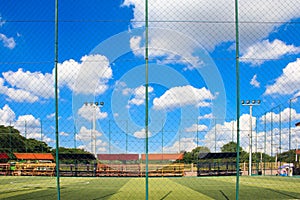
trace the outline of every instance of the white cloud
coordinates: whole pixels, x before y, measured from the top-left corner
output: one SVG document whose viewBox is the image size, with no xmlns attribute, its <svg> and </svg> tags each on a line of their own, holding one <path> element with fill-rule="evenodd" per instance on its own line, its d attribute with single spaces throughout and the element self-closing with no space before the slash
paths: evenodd
<svg viewBox="0 0 300 200">
<path fill-rule="evenodd" d="M 9 125 L 13 126 L 18 130 L 19 130 L 21 135 L 27 138 L 32 138 L 41 141 L 41 140 L 47 143 L 54 142 L 54 140 L 42 133 L 41 128 L 41 124 L 40 119 L 36 119 L 33 115 L 23 115 L 19 116 L 16 120 L 16 116 L 13 110 L 7 105 L 6 105 L 1 109 L 0 110 L 0 124 L 8 126 Z"/>
<path fill-rule="evenodd" d="M 151 21 L 149 24 L 150 27 L 162 27 L 178 31 L 182 31 L 191 36 L 201 35 L 201 37 L 194 37 L 202 41 L 201 44 L 205 44 L 205 42 L 204 41 L 212 41 L 206 44 L 207 45 L 211 47 L 211 43 L 220 43 L 216 41 L 221 37 L 215 35 L 222 33 L 210 29 L 214 26 L 209 26 L 209 24 L 197 23 L 186 23 L 193 20 L 198 21 L 200 19 L 204 21 L 208 19 L 208 20 L 212 21 L 219 20 L 223 21 L 225 20 L 232 21 L 234 18 L 234 4 L 224 0 L 219 0 L 214 3 L 210 1 L 199 1 L 196 3 L 192 0 L 187 0 L 183 2 L 179 0 L 169 1 L 160 0 L 149 3 L 148 7 L 149 11 L 149 18 Z M 136 0 L 126 0 L 122 5 L 134 5 L 134 12 L 133 27 L 140 27 L 144 25 L 143 21 L 144 19 L 144 2 Z M 175 24 L 173 23 L 169 23 L 166 21 L 183 21 Z M 228 37 L 226 34 L 223 34 L 221 38 Z M 173 40 L 176 44 L 178 43 L 178 40 Z M 163 23 L 156 22 L 158 21 L 163 21 Z M 218 12 L 218 15 L 214 14 Z M 210 34 L 213 32 L 215 34 Z M 208 27 L 205 29 L 204 27 Z"/>
<path fill-rule="evenodd" d="M 130 47 L 135 55 L 143 55 L 144 51 L 141 49 L 142 45 L 141 47 L 142 43 L 141 45 L 142 38 L 138 36 L 132 36 L 134 37 L 130 38 Z"/>
<path fill-rule="evenodd" d="M 14 38 L 13 37 L 9 37 L 6 35 L 2 33 L 0 33 L 0 42 L 2 41 L 4 47 L 11 49 L 14 49 L 16 45 L 16 42 Z M 0 13 L 0 15 L 0 29 L 6 22 L 2 17 Z M 17 32 L 17 36 L 19 37 L 19 35 Z"/>
<path fill-rule="evenodd" d="M 40 119 L 35 118 L 33 115 L 21 115 L 23 116 L 19 116 L 17 120 L 14 123 L 14 127 L 20 131 L 21 135 L 22 135 L 27 138 L 32 138 L 41 141 L 41 140 L 47 143 L 50 143 L 55 141 L 48 136 L 42 133 L 41 127 L 42 128 L 41 124 Z"/>
<path fill-rule="evenodd" d="M 106 57 L 99 55 L 92 55 L 88 56 L 83 56 L 80 63 L 77 62 L 71 59 L 64 62 L 58 65 L 58 83 L 60 88 L 66 86 L 75 93 L 92 94 L 100 94 L 107 90 L 108 86 L 108 80 L 112 78 L 112 70 Z M 21 67 L 15 72 L 12 71 L 2 72 L 3 78 L 0 78 L 0 93 L 7 95 L 10 100 L 18 102 L 28 102 L 32 103 L 42 99 L 54 98 L 54 69 L 53 74 L 47 73 L 24 71 Z"/>
<path fill-rule="evenodd" d="M 27 102 L 31 102 L 31 103 L 36 101 L 39 99 L 38 96 L 37 96 L 33 94 L 28 91 L 21 89 L 11 88 L 5 85 L 5 79 L 1 78 L 0 79 L 0 94 L 4 94 L 8 97 L 7 99 L 8 101 L 12 100 L 18 102 L 22 102 L 26 101 Z"/>
<path fill-rule="evenodd" d="M 174 87 L 168 90 L 160 97 L 153 100 L 154 109 L 172 109 L 181 107 L 189 105 L 193 105 L 197 107 L 205 107 L 210 106 L 209 100 L 210 102 L 214 97 L 209 90 L 204 87 L 199 89 L 188 85 L 184 86 Z"/>
<path fill-rule="evenodd" d="M 69 133 L 64 132 L 60 132 L 59 135 L 62 136 L 69 136 Z"/>
<path fill-rule="evenodd" d="M 250 85 L 255 86 L 253 87 L 259 88 L 260 86 L 260 82 L 257 81 L 257 74 L 255 74 L 252 78 L 250 82 Z"/>
<path fill-rule="evenodd" d="M 200 131 L 198 132 L 202 131 L 205 131 L 209 128 L 205 125 L 199 124 L 194 124 L 191 126 L 186 128 L 185 131 L 186 132 L 195 132 Z"/>
<path fill-rule="evenodd" d="M 281 152 L 288 151 L 290 136 L 293 141 L 300 140 L 300 131 L 293 127 L 292 126 L 291 133 L 288 128 L 281 127 L 283 128 L 279 129 L 276 125 L 272 130 L 268 128 L 266 132 L 262 131 L 256 132 L 257 125 L 256 122 L 256 117 L 252 117 L 252 139 L 253 151 L 257 147 L 258 152 L 263 152 L 266 147 L 266 153 L 270 155 L 272 151 L 274 157 L 276 152 L 280 151 L 279 146 L 281 143 Z M 232 121 L 221 124 L 217 124 L 208 131 L 204 138 L 203 142 L 204 146 L 208 147 L 212 151 L 214 151 L 215 146 L 217 151 L 220 151 L 221 147 L 231 141 L 236 142 L 236 121 Z M 245 151 L 249 152 L 249 139 L 250 125 L 249 114 L 243 114 L 240 118 L 240 145 L 243 149 Z M 288 109 L 282 110 L 282 122 L 288 123 L 288 121 L 286 113 Z M 279 114 L 273 114 L 273 122 L 278 124 L 279 118 Z M 295 110 L 292 110 L 292 115 L 295 119 L 299 119 L 300 115 L 295 112 Z M 292 142 L 291 149 L 296 149 L 296 142 Z M 270 113 L 267 113 L 267 119 L 270 123 Z M 260 119 L 261 120 L 265 119 L 263 115 Z"/>
<path fill-rule="evenodd" d="M 76 79 L 80 70 L 81 66 L 80 63 L 79 63 L 72 59 L 70 59 L 63 62 L 64 63 L 59 63 L 58 66 L 58 82 L 60 87 L 67 86 L 74 91 Z M 53 69 L 53 73 L 54 75 L 54 71 Z"/>
<path fill-rule="evenodd" d="M 271 122 L 275 123 L 282 122 L 287 122 L 291 119 L 290 118 L 294 120 L 300 120 L 300 113 L 296 113 L 298 112 L 294 109 L 286 108 L 285 109 L 281 111 L 281 112 L 277 114 L 274 112 L 269 112 L 262 116 L 261 116 L 260 120 L 263 122 L 265 121 L 269 123 Z"/>
<path fill-rule="evenodd" d="M 6 125 L 11 125 L 12 122 L 14 122 L 16 116 L 14 111 L 9 107 L 10 106 L 6 104 L 1 110 L 0 108 L 0 124 L 4 125 L 8 126 Z"/>
<path fill-rule="evenodd" d="M 44 135 L 42 135 L 42 141 L 48 144 L 50 143 L 54 143 L 56 141 L 52 139 L 51 138 Z"/>
<path fill-rule="evenodd" d="M 6 47 L 10 49 L 13 49 L 16 45 L 16 43 L 13 37 L 9 37 L 9 38 L 5 35 L 1 33 L 0 34 L 0 42 L 1 40 L 5 48 Z M 1 28 L 1 23 L 0 26 Z"/>
<path fill-rule="evenodd" d="M 298 91 L 293 97 L 291 100 L 291 102 L 297 102 L 300 97 L 300 91 Z"/>
<path fill-rule="evenodd" d="M 109 60 L 105 56 L 99 55 L 88 55 L 90 56 L 85 56 L 81 58 L 82 63 L 79 64 L 73 61 L 65 63 L 65 65 L 61 65 L 62 74 L 67 74 L 63 77 L 60 77 L 62 82 L 66 82 L 73 92 L 77 93 L 86 94 L 91 94 L 98 95 L 104 93 L 108 88 L 108 82 L 112 77 L 112 70 L 109 64 Z"/>
<path fill-rule="evenodd" d="M 105 112 L 101 112 L 101 110 L 99 106 L 87 104 L 88 105 L 83 104 L 81 108 L 78 111 L 78 115 L 79 115 L 85 119 L 92 121 L 94 118 L 94 114 L 96 120 L 99 119 L 103 119 L 107 117 L 109 115 Z"/>
<path fill-rule="evenodd" d="M 26 138 L 30 138 L 35 139 L 41 141 L 42 141 L 49 144 L 49 143 L 53 143 L 56 141 L 54 140 L 46 135 L 45 135 L 40 132 L 36 132 L 41 130 L 37 129 L 28 128 L 27 130 L 26 137 Z M 21 134 L 24 136 L 26 135 Z"/>
<path fill-rule="evenodd" d="M 148 56 L 150 60 L 155 58 L 159 58 L 161 59 L 156 59 L 159 64 L 182 64 L 186 65 L 185 70 L 191 70 L 195 68 L 201 68 L 205 63 L 198 57 L 193 55 L 193 51 L 198 47 L 195 41 L 179 32 L 173 30 L 161 29 L 157 28 L 153 28 L 149 30 L 150 39 L 148 45 Z M 145 44 L 143 43 L 145 39 L 139 36 L 133 36 L 130 40 L 130 46 L 136 56 L 144 56 L 145 50 Z M 173 42 L 175 41 L 183 41 L 181 42 Z"/>
<path fill-rule="evenodd" d="M 274 84 L 267 86 L 266 91 L 263 93 L 266 95 L 270 95 L 274 94 L 285 95 L 292 94 L 300 91 L 299 89 L 300 81 L 300 72 L 299 68 L 300 64 L 300 58 L 297 59 L 297 60 L 288 64 L 283 70 L 282 74 L 276 79 Z"/>
<path fill-rule="evenodd" d="M 145 86 L 141 86 L 139 87 L 138 87 L 132 90 L 133 96 L 133 98 L 129 100 L 129 104 L 133 105 L 137 105 L 137 106 L 141 105 L 145 103 Z M 149 86 L 148 89 L 148 93 L 152 93 L 154 89 L 152 88 L 154 87 Z"/>
<path fill-rule="evenodd" d="M 39 100 L 39 97 L 34 95 L 28 91 L 22 90 L 23 89 L 18 89 L 8 88 L 6 94 L 9 98 L 9 99 L 14 101 L 17 102 L 27 102 L 31 103 L 35 102 Z"/>
<path fill-rule="evenodd" d="M 133 136 L 137 138 L 146 138 L 146 131 L 144 128 L 140 130 L 133 133 Z M 151 131 L 148 130 L 148 137 L 151 137 L 152 135 Z"/>
<path fill-rule="evenodd" d="M 25 133 L 25 127 L 27 128 L 29 127 L 33 129 L 33 128 L 37 128 L 39 129 L 41 128 L 41 124 L 39 119 L 37 119 L 32 115 L 21 115 L 23 116 L 19 116 L 15 123 L 20 129 L 18 130 L 24 130 Z"/>
<path fill-rule="evenodd" d="M 115 85 L 115 90 L 120 90 L 124 96 L 131 96 L 130 100 L 128 100 L 129 105 L 137 105 L 137 106 L 142 105 L 145 103 L 145 90 L 146 90 L 145 86 L 142 85 L 136 88 L 128 88 L 126 83 L 124 82 L 117 81 L 117 82 Z M 154 90 L 154 88 L 150 86 L 148 86 L 148 93 L 152 93 Z M 128 106 L 128 107 L 129 108 L 131 106 Z"/>
<path fill-rule="evenodd" d="M 76 136 L 76 140 L 79 140 L 85 142 L 89 142 L 91 141 L 91 137 L 93 132 L 93 130 L 89 129 L 84 126 L 83 125 L 80 129 L 80 130 Z M 102 135 L 102 133 L 96 130 L 95 131 L 96 137 L 101 137 Z"/>
<path fill-rule="evenodd" d="M 178 140 L 173 143 L 172 146 L 167 146 L 163 148 L 164 153 L 178 153 L 182 151 L 186 151 L 190 152 L 191 151 L 198 146 L 194 138 L 180 138 L 180 141 L 178 141 Z"/>
<path fill-rule="evenodd" d="M 54 119 L 55 115 L 55 113 L 52 113 L 46 116 L 48 120 L 49 119 Z"/>
<path fill-rule="evenodd" d="M 5 85 L 4 87 L 5 80 L 4 79 L 0 77 L 0 93 L 5 93 L 8 89 Z"/>
<path fill-rule="evenodd" d="M 217 151 L 221 151 L 221 147 L 226 144 L 232 141 L 236 142 L 236 120 L 228 122 L 224 122 L 223 124 L 217 124 L 210 129 L 205 136 L 203 141 L 204 145 L 205 146 L 211 149 L 211 151 L 215 151 L 215 146 Z M 250 122 L 250 115 L 248 114 L 243 114 L 240 118 L 240 146 L 244 149 L 242 150 L 248 151 L 249 140 Z M 252 117 L 252 127 L 253 135 L 255 135 L 256 119 L 256 117 Z"/>
<path fill-rule="evenodd" d="M 46 135 L 44 135 L 38 132 L 29 132 L 26 137 L 29 138 L 35 139 L 39 141 L 42 141 L 48 144 L 49 146 L 49 143 L 53 143 L 56 141 Z"/>
<path fill-rule="evenodd" d="M 107 152 L 107 148 L 108 144 L 99 139 L 97 139 L 96 144 L 96 153 L 103 152 Z M 85 143 L 84 141 L 84 144 L 78 146 L 77 148 L 86 150 L 87 151 L 91 152 L 94 150 L 91 150 L 91 146 L 93 146 L 90 141 L 86 141 Z"/>
<path fill-rule="evenodd" d="M 24 71 L 20 67 L 17 72 L 10 71 L 2 73 L 4 79 L 9 86 L 3 86 L 7 88 L 4 92 L 9 98 L 15 101 L 22 102 L 22 101 L 33 102 L 38 101 L 39 97 L 44 98 L 48 98 L 53 97 L 54 92 L 53 91 L 53 82 L 52 75 L 48 73 L 44 74 L 40 72 L 36 72 Z"/>
<path fill-rule="evenodd" d="M 210 114 L 206 114 L 202 116 L 200 116 L 199 115 L 198 120 L 205 119 L 213 119 L 214 117 L 212 113 L 208 113 Z"/>
<path fill-rule="evenodd" d="M 83 125 L 80 129 L 80 130 L 76 136 L 76 140 L 81 142 L 82 144 L 78 146 L 78 148 L 83 149 L 84 149 L 87 151 L 93 152 L 94 151 L 90 148 L 93 147 L 94 147 L 94 141 L 92 141 L 92 131 L 94 130 L 89 129 L 84 126 Z M 98 137 L 101 137 L 103 135 L 102 133 L 96 130 L 95 132 L 96 138 L 96 153 L 106 151 L 106 148 L 104 147 L 108 146 L 107 142 L 105 142 Z"/>
<path fill-rule="evenodd" d="M 257 136 L 258 140 L 258 141 L 257 145 L 261 152 L 264 148 L 264 144 L 266 144 L 266 153 L 270 155 L 271 154 L 271 152 L 274 157 L 276 153 L 288 151 L 290 146 L 290 149 L 296 149 L 297 147 L 297 142 L 295 141 L 300 141 L 300 133 L 298 129 L 296 128 L 291 127 L 291 131 L 289 131 L 289 128 L 282 128 L 280 129 L 276 127 L 271 130 L 269 130 L 266 132 L 259 132 Z M 255 140 L 253 144 L 254 146 L 256 145 Z M 290 138 L 292 142 L 290 144 Z"/>
<path fill-rule="evenodd" d="M 274 59 L 278 59 L 287 54 L 296 54 L 300 52 L 300 47 L 296 47 L 293 45 L 288 45 L 282 41 L 281 40 L 275 39 L 274 41 L 264 40 L 249 47 L 247 49 L 244 54 L 241 58 L 241 62 L 250 63 L 253 65 L 259 65 L 263 63 L 268 60 Z"/>
<path fill-rule="evenodd" d="M 210 51 L 217 45 L 223 42 L 235 40 L 235 31 L 234 22 L 235 18 L 234 14 L 235 8 L 234 1 L 222 0 L 205 0 L 201 1 L 187 0 L 186 1 L 176 0 L 170 1 L 160 0 L 149 2 L 148 8 L 149 12 L 149 27 L 162 27 L 176 31 L 180 31 L 192 38 L 196 38 L 198 42 Z M 254 0 L 252 1 L 243 1 L 239 2 L 239 14 L 241 22 L 253 21 L 256 22 L 281 22 L 283 23 L 300 16 L 299 10 L 300 5 L 298 0 L 290 0 L 288 4 L 284 1 L 268 1 Z M 280 23 L 264 23 L 262 26 L 261 23 L 240 23 L 240 39 L 241 50 L 254 43 L 268 36 L 274 30 L 275 26 L 280 26 Z M 132 21 L 133 27 L 140 27 L 145 25 L 144 20 L 145 2 L 138 0 L 125 0 L 122 5 L 125 6 L 132 6 L 134 13 L 134 17 Z M 174 41 L 174 44 L 180 44 L 185 42 L 181 40 L 175 40 L 170 35 L 168 41 Z M 152 35 L 149 31 L 150 42 L 156 39 L 154 34 Z M 173 51 L 181 52 L 178 47 Z M 225 23 L 212 23 L 214 22 L 227 22 Z M 156 46 L 164 46 L 158 44 Z M 171 49 L 169 48 L 161 48 L 164 49 Z"/>
</svg>

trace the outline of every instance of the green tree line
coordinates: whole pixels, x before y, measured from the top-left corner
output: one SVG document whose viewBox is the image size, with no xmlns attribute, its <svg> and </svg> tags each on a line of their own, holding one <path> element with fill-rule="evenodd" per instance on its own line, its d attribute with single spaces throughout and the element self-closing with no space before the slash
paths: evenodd
<svg viewBox="0 0 300 200">
<path fill-rule="evenodd" d="M 271 156 L 267 154 L 259 152 L 253 152 L 252 155 L 252 162 L 276 162 L 274 161 L 286 162 L 290 163 L 293 162 L 295 157 L 296 153 L 295 149 L 294 149 L 278 154 L 276 155 L 278 156 Z M 184 160 L 183 158 L 184 163 L 197 163 L 198 161 L 198 157 L 199 153 L 209 153 L 210 151 L 211 150 L 207 147 L 201 146 L 194 148 L 191 152 L 184 152 Z M 233 142 L 229 142 L 221 147 L 221 152 L 237 152 L 237 143 Z M 241 163 L 245 162 L 249 162 L 249 153 L 245 151 L 244 151 L 242 147 L 239 147 L 240 157 L 240 161 Z"/>
<path fill-rule="evenodd" d="M 28 139 L 21 135 L 19 130 L 16 129 L 12 126 L 8 126 L 0 125 L 0 153 L 7 153 L 11 157 L 13 157 L 13 153 L 52 153 L 54 156 L 56 150 L 49 146 L 45 142 L 30 138 Z M 260 161 L 265 162 L 275 162 L 277 157 L 277 161 L 286 162 L 293 162 L 295 157 L 295 149 L 287 151 L 276 155 L 278 156 L 271 156 L 267 154 L 258 152 L 252 152 L 252 162 L 258 162 Z M 184 157 L 183 159 L 184 163 L 197 163 L 199 153 L 206 153 L 211 152 L 209 148 L 204 146 L 200 146 L 195 148 L 190 152 L 184 152 Z M 82 149 L 59 147 L 59 153 L 63 153 L 76 154 L 74 153 L 83 154 L 91 154 Z M 229 142 L 221 147 L 221 152 L 236 152 L 237 146 L 236 142 Z M 239 147 L 240 155 L 240 162 L 249 162 L 249 153 L 245 152 L 242 147 Z"/>
<path fill-rule="evenodd" d="M 26 138 L 20 134 L 20 131 L 16 129 L 12 126 L 8 126 L 0 125 L 0 153 L 7 153 L 10 158 L 14 158 L 13 152 L 14 153 L 51 153 L 55 156 L 56 149 L 54 149 L 51 147 L 46 143 L 45 142 L 30 138 Z M 91 153 L 85 151 L 82 149 L 60 147 L 59 149 L 59 153 L 78 154 L 89 154 Z"/>
</svg>

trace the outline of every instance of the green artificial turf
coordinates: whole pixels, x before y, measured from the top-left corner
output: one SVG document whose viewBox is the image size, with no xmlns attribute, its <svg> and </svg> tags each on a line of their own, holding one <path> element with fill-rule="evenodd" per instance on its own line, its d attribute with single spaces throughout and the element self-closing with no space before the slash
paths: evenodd
<svg viewBox="0 0 300 200">
<path fill-rule="evenodd" d="M 149 178 L 149 199 L 179 199 L 183 200 L 204 199 L 235 199 L 235 185 L 236 177 L 189 177 L 167 178 Z M 60 177 L 60 187 L 61 199 L 65 200 L 76 199 L 102 199 L 145 199 L 145 178 L 127 178 L 99 177 Z M 260 176 L 252 177 L 242 176 L 240 179 L 239 199 L 300 199 L 300 179 L 292 177 L 268 177 Z M 0 199 L 12 199 L 16 200 L 35 199 L 57 199 L 56 177 L 42 177 L 28 176 L 24 177 L 4 176 L 0 176 Z"/>
</svg>

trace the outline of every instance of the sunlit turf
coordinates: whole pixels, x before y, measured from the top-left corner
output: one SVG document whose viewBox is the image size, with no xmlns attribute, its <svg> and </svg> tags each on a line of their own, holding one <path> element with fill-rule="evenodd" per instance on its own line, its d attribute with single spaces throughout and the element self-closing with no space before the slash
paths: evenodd
<svg viewBox="0 0 300 200">
<path fill-rule="evenodd" d="M 230 177 L 192 177 L 170 178 L 149 178 L 149 199 L 186 199 L 190 200 L 197 199 L 235 199 L 236 183 L 236 177 L 232 176 Z M 145 199 L 145 178 L 127 178 L 99 177 L 60 177 L 60 189 L 61 199 L 125 199 Z M 258 176 L 250 177 L 241 175 L 239 189 L 239 199 L 300 199 L 300 178 L 290 177 L 270 177 Z M 0 176 L 0 199 L 48 199 L 57 199 L 57 181 L 56 177 L 42 177 L 28 176 L 24 177 L 10 176 Z"/>
</svg>

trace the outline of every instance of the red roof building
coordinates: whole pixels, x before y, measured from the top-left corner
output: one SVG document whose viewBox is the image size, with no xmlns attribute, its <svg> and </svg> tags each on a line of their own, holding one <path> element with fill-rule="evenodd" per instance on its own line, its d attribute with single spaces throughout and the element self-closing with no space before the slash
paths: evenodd
<svg viewBox="0 0 300 200">
<path fill-rule="evenodd" d="M 9 156 L 5 153 L 0 153 L 0 160 L 9 159 Z"/>
<path fill-rule="evenodd" d="M 139 158 L 139 154 L 97 154 L 98 159 L 101 160 L 118 160 L 122 161 L 133 160 L 138 160 Z"/>
<path fill-rule="evenodd" d="M 181 154 L 148 154 L 148 160 L 182 160 L 183 158 L 183 153 L 179 153 Z M 141 157 L 142 160 L 146 160 L 146 154 L 142 154 Z"/>
<path fill-rule="evenodd" d="M 14 153 L 15 157 L 19 160 L 49 160 L 53 161 L 54 159 L 53 155 L 50 153 Z"/>
</svg>

